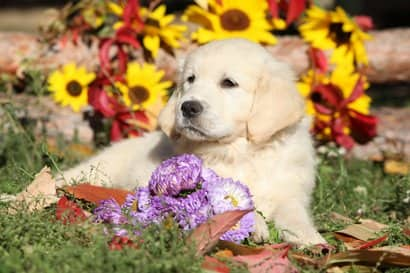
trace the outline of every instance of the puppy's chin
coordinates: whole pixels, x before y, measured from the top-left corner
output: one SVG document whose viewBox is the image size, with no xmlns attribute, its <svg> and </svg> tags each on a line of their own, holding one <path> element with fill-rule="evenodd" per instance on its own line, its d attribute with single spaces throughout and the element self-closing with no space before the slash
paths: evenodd
<svg viewBox="0 0 410 273">
<path fill-rule="evenodd" d="M 176 129 L 179 134 L 189 140 L 194 141 L 207 141 L 212 140 L 212 137 L 210 136 L 204 131 L 195 127 L 191 126 L 183 126 Z"/>
</svg>

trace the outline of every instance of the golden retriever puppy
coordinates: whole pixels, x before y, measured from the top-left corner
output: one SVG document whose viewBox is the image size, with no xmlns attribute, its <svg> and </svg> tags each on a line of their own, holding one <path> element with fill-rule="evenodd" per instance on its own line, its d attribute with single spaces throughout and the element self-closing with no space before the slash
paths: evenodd
<svg viewBox="0 0 410 273">
<path fill-rule="evenodd" d="M 267 220 L 273 220 L 286 241 L 300 245 L 326 243 L 316 230 L 309 213 L 310 197 L 314 186 L 315 172 L 315 160 L 309 128 L 309 123 L 304 116 L 304 104 L 295 87 L 294 75 L 288 66 L 277 61 L 260 45 L 241 39 L 228 39 L 209 43 L 194 50 L 186 59 L 183 65 L 178 85 L 172 96 L 160 115 L 159 121 L 162 131 L 150 133 L 141 138 L 128 139 L 113 145 L 81 165 L 63 173 L 61 183 L 65 183 L 85 175 L 85 179 L 93 183 L 129 189 L 142 185 L 146 185 L 153 170 L 161 161 L 175 154 L 192 153 L 203 159 L 205 165 L 224 177 L 231 177 L 248 185 L 254 198 L 257 210 L 261 211 Z M 262 240 L 268 237 L 268 230 L 262 217 L 258 216 L 254 239 Z"/>
</svg>

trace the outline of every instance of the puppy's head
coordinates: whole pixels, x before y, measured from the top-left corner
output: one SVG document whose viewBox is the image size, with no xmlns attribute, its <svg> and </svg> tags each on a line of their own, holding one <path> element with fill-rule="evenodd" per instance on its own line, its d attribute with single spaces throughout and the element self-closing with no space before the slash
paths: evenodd
<svg viewBox="0 0 410 273">
<path fill-rule="evenodd" d="M 303 101 L 296 90 L 292 73 L 288 66 L 278 62 L 260 45 L 241 39 L 228 39 L 210 43 L 195 50 L 187 57 L 184 63 L 177 88 L 159 117 L 159 123 L 163 131 L 171 137 L 178 135 L 192 141 L 231 141 L 237 137 L 246 136 L 253 142 L 260 143 L 269 139 L 278 131 L 296 122 L 302 118 L 304 111 Z"/>
</svg>

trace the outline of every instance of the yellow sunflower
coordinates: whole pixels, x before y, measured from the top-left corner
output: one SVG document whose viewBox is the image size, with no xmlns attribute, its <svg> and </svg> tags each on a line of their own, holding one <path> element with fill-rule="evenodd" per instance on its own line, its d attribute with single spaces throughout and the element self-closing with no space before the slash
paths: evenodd
<svg viewBox="0 0 410 273">
<path fill-rule="evenodd" d="M 217 0 L 210 0 L 208 3 L 208 9 L 204 9 L 198 6 L 194 5 L 189 6 L 182 17 L 183 20 L 192 22 L 201 26 L 192 34 L 191 38 L 201 44 L 220 39 L 238 37 L 248 39 L 255 42 L 269 44 L 273 44 L 277 41 L 271 32 L 273 25 L 267 20 L 266 13 L 268 7 L 266 0 L 241 1 L 239 0 L 224 0 L 219 5 Z"/>
<path fill-rule="evenodd" d="M 180 48 L 180 43 L 183 39 L 183 35 L 187 28 L 186 26 L 172 23 L 175 19 L 175 15 L 166 15 L 166 5 L 161 5 L 152 11 L 145 8 L 140 9 L 140 14 L 144 21 L 143 36 L 143 46 L 151 53 L 154 58 L 157 56 L 161 43 L 162 43 L 171 48 Z M 123 8 L 117 4 L 110 2 L 109 6 L 112 12 L 120 16 L 123 14 Z M 118 28 L 122 26 L 124 22 L 119 22 L 114 25 L 114 28 Z"/>
<path fill-rule="evenodd" d="M 312 70 L 309 70 L 308 73 L 301 77 L 301 80 L 296 84 L 299 91 L 306 99 L 306 110 L 309 115 L 314 115 L 320 118 L 325 118 L 316 112 L 312 102 L 315 100 L 315 90 L 313 90 L 314 86 L 330 84 L 339 88 L 342 94 L 344 99 L 349 98 L 360 76 L 359 74 L 354 72 L 353 66 L 349 65 L 350 66 L 337 66 L 329 76 L 320 73 L 316 73 Z M 363 114 L 369 114 L 369 110 L 371 101 L 370 97 L 364 94 L 348 104 L 348 108 Z M 364 83 L 364 89 L 367 89 L 369 85 L 366 80 Z"/>
<path fill-rule="evenodd" d="M 75 112 L 79 112 L 81 108 L 88 104 L 88 85 L 95 79 L 96 75 L 91 72 L 87 72 L 84 67 L 78 67 L 73 63 L 69 63 L 62 68 L 51 73 L 48 78 L 48 88 L 52 93 L 54 100 L 60 103 L 64 106 L 70 106 Z"/>
<path fill-rule="evenodd" d="M 167 89 L 173 84 L 169 81 L 161 81 L 164 75 L 164 71 L 155 69 L 157 68 L 152 64 L 144 63 L 142 65 L 136 62 L 128 63 L 125 79 L 125 83 L 119 82 L 115 82 L 115 85 L 121 93 L 125 104 L 135 110 L 149 110 L 157 107 L 159 103 L 162 105 L 167 94 Z"/>
<path fill-rule="evenodd" d="M 312 6 L 306 13 L 307 15 L 304 22 L 299 28 L 300 33 L 304 39 L 311 43 L 313 47 L 324 49 L 334 49 L 332 54 L 331 61 L 335 63 L 357 62 L 359 64 L 363 64 L 367 65 L 368 61 L 364 44 L 365 41 L 371 39 L 370 35 L 362 31 L 356 23 L 350 18 L 347 15 L 343 9 L 338 6 L 335 11 L 326 11 L 316 6 Z"/>
</svg>

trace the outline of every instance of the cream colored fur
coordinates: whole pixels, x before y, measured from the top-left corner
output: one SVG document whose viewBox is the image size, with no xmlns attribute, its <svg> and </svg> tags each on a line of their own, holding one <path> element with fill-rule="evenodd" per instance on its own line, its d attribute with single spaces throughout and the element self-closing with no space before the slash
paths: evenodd
<svg viewBox="0 0 410 273">
<path fill-rule="evenodd" d="M 296 91 L 293 74 L 287 65 L 276 61 L 263 47 L 243 39 L 230 39 L 210 43 L 195 50 L 185 59 L 177 89 L 160 115 L 159 121 L 163 132 L 155 132 L 147 134 L 143 137 L 130 139 L 114 144 L 96 156 L 74 168 L 64 172 L 59 180 L 60 185 L 82 177 L 93 183 L 130 189 L 147 184 L 151 173 L 161 161 L 175 154 L 192 153 L 201 157 L 205 164 L 223 177 L 231 177 L 244 183 L 249 186 L 257 208 L 269 220 L 273 220 L 276 226 L 281 229 L 285 240 L 300 245 L 326 243 L 314 227 L 309 213 L 310 197 L 314 186 L 315 174 L 315 159 L 309 130 L 309 122 L 304 116 L 304 105 L 302 99 Z M 188 100 L 197 100 L 205 107 L 199 118 L 191 120 L 182 116 L 181 107 L 182 103 Z M 259 216 L 254 238 L 258 240 L 265 239 L 268 235 L 266 225 Z M 220 83 L 227 79 L 239 86 L 229 88 Z M 193 74 L 195 78 L 193 82 L 186 80 Z"/>
</svg>

